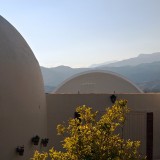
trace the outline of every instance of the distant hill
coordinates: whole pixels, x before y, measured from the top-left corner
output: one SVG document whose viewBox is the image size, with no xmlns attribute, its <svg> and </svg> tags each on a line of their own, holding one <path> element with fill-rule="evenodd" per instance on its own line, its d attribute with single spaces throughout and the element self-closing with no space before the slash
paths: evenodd
<svg viewBox="0 0 160 160">
<path fill-rule="evenodd" d="M 130 80 L 131 81 L 138 85 L 144 90 L 149 92 L 156 91 L 160 91 L 160 87 L 158 85 L 160 81 L 160 62 L 152 62 L 154 63 L 139 64 L 141 65 L 133 66 L 113 67 L 99 67 L 96 69 L 102 70 L 106 70 L 118 73 L 124 76 Z M 64 67 L 48 68 L 41 67 L 42 73 L 44 80 L 45 88 L 46 92 L 50 92 L 52 90 L 65 80 L 71 76 L 72 76 L 75 74 L 89 70 L 92 70 L 88 68 L 83 68 L 76 69 L 68 67 L 62 66 Z M 152 84 L 152 88 L 151 86 L 150 84 Z M 156 88 L 157 85 L 157 90 Z"/>
<path fill-rule="evenodd" d="M 160 52 L 159 52 L 148 55 L 139 55 L 138 57 L 129 59 L 127 60 L 123 60 L 127 63 L 124 64 L 128 64 L 129 62 L 134 61 L 136 65 L 128 65 L 116 67 L 112 67 L 111 65 L 104 65 L 93 68 L 73 68 L 66 66 L 60 66 L 52 68 L 49 68 L 41 67 L 41 69 L 44 81 L 45 87 L 45 92 L 49 92 L 56 88 L 62 82 L 75 74 L 86 71 L 95 69 L 100 70 L 106 70 L 118 73 L 124 76 L 134 83 L 136 84 L 145 91 L 148 92 L 160 92 L 160 59 L 158 62 L 158 57 L 160 56 Z M 143 60 L 140 64 L 140 60 L 144 59 Z M 151 62 L 150 64 L 149 62 L 149 58 Z M 114 64 L 119 63 L 118 61 Z M 151 61 L 156 60 L 153 62 Z M 156 59 L 154 58 L 157 57 Z"/>
<path fill-rule="evenodd" d="M 93 68 L 102 66 L 110 64 L 117 62 L 119 62 L 115 60 L 113 61 L 108 61 L 103 63 L 97 64 L 93 64 L 89 66 L 89 68 Z"/>
<path fill-rule="evenodd" d="M 133 58 L 127 59 L 120 61 L 104 65 L 102 66 L 106 67 L 104 66 L 108 67 L 106 66 L 114 67 L 129 66 L 134 66 L 144 63 L 150 63 L 158 61 L 160 61 L 160 52 L 155 52 L 157 53 L 147 54 L 141 54 L 138 56 Z"/>
<path fill-rule="evenodd" d="M 137 83 L 150 82 L 148 81 L 160 80 L 160 62 L 154 62 L 152 63 L 145 63 L 135 66 L 130 66 L 114 67 L 100 67 L 99 69 L 112 71 L 120 74 L 124 76 L 133 82 L 137 84 Z"/>
<path fill-rule="evenodd" d="M 156 80 L 152 81 L 139 83 L 137 84 L 139 87 L 140 88 L 145 92 L 160 92 L 160 80 Z"/>
<path fill-rule="evenodd" d="M 73 68 L 66 66 L 60 66 L 56 67 L 50 68 L 41 67 L 41 71 L 43 76 L 43 79 L 45 87 L 45 91 L 49 92 L 52 88 L 54 89 L 56 87 L 66 79 L 67 79 L 73 75 L 75 74 L 89 70 L 88 68 Z"/>
</svg>

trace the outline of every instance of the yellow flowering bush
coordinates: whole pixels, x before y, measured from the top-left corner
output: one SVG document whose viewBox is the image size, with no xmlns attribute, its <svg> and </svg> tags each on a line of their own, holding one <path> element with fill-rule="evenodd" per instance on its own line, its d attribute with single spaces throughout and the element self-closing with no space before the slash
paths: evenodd
<svg viewBox="0 0 160 160">
<path fill-rule="evenodd" d="M 34 156 L 35 157 L 30 159 L 33 160 L 47 160 L 45 159 L 49 156 L 48 155 L 47 153 L 40 153 L 37 151 L 35 151 Z"/>
<path fill-rule="evenodd" d="M 98 112 L 93 112 L 91 107 L 81 106 L 76 109 L 76 112 L 79 113 L 79 117 L 74 119 L 69 120 L 66 126 L 61 124 L 57 126 L 58 134 L 61 135 L 68 134 L 64 138 L 62 145 L 66 152 L 56 151 L 53 147 L 48 153 L 42 154 L 37 151 L 35 153 L 33 160 L 45 160 L 49 156 L 53 160 L 142 160 L 146 158 L 139 154 L 138 149 L 140 145 L 139 141 L 124 140 L 120 134 L 116 134 L 115 130 L 119 127 L 123 127 L 125 120 L 126 115 L 129 111 L 126 100 L 115 101 L 115 104 L 111 107 L 106 109 L 106 112 L 101 116 L 99 121 L 97 117 Z"/>
</svg>

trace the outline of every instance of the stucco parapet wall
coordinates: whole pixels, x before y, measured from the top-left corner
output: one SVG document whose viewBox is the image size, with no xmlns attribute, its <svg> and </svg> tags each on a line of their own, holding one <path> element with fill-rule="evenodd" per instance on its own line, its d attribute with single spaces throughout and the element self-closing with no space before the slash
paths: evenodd
<svg viewBox="0 0 160 160">
<path fill-rule="evenodd" d="M 85 105 L 93 108 L 94 111 L 105 111 L 106 108 L 112 106 L 113 104 L 111 101 L 110 96 L 113 94 L 46 94 L 47 105 L 48 113 L 48 134 L 51 141 L 51 142 L 54 141 L 55 145 L 56 143 L 58 149 L 60 149 L 60 143 L 59 143 L 62 139 L 59 137 L 57 137 L 57 133 L 56 128 L 58 123 L 59 124 L 65 122 L 70 118 L 73 118 L 76 107 L 79 106 Z M 123 93 L 121 94 L 114 94 L 116 95 L 118 100 L 122 99 L 126 99 L 128 102 L 128 108 L 129 106 L 131 112 L 144 113 L 144 118 L 145 116 L 147 112 L 153 112 L 153 139 L 154 159 L 156 158 L 160 158 L 160 137 L 159 139 L 160 128 L 159 124 L 160 120 L 160 104 L 159 106 L 160 98 L 160 93 Z M 143 120 L 143 118 L 141 119 L 133 119 L 136 121 L 133 121 L 133 126 L 140 125 L 143 123 L 145 118 Z M 146 131 L 145 124 L 144 122 L 144 125 L 140 131 L 135 132 L 135 136 L 137 133 L 144 132 Z M 140 134 L 143 141 L 146 143 L 145 138 L 144 140 L 145 134 Z M 50 143 L 50 147 L 54 146 Z M 136 128 L 134 131 L 138 130 Z"/>
<path fill-rule="evenodd" d="M 145 93 L 141 92 L 143 93 L 44 93 L 47 95 L 93 95 L 91 94 L 96 95 L 109 95 L 113 94 L 118 95 L 160 95 L 160 93 Z"/>
<path fill-rule="evenodd" d="M 110 101 L 110 97 L 113 93 L 109 94 L 46 94 L 47 102 L 48 103 L 54 99 L 56 103 L 57 102 L 60 100 L 63 101 L 64 105 L 66 104 L 64 102 L 66 98 L 68 103 L 69 102 L 71 101 L 74 105 L 75 104 L 77 103 L 77 105 L 82 104 L 93 104 L 95 107 L 95 104 L 99 106 L 99 105 L 104 107 L 105 106 L 110 106 L 114 104 Z M 120 94 L 120 93 L 118 94 L 114 94 L 117 96 L 117 100 L 124 99 L 128 100 L 128 106 L 133 109 L 136 110 L 142 110 L 151 111 L 156 110 L 160 111 L 160 105 L 159 107 L 160 97 L 160 93 L 124 93 Z"/>
</svg>

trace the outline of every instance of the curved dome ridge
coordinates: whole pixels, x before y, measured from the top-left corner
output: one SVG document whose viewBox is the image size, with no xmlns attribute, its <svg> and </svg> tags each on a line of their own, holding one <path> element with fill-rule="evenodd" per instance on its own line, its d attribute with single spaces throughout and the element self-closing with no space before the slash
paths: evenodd
<svg viewBox="0 0 160 160">
<path fill-rule="evenodd" d="M 53 92 L 54 93 L 115 93 L 113 92 L 120 93 L 143 93 L 143 91 L 130 81 L 128 79 L 121 75 L 110 71 L 102 70 L 91 70 L 83 72 L 74 75 L 60 84 Z"/>
<path fill-rule="evenodd" d="M 7 53 L 3 51 L 5 50 L 6 51 L 11 55 L 7 57 L 10 58 L 20 58 L 21 54 L 29 59 L 26 60 L 35 61 L 38 63 L 38 62 L 36 58 L 31 49 L 25 40 L 22 36 L 13 25 L 12 25 L 5 19 L 1 16 L 0 17 L 0 49 L 1 57 L 4 53 L 5 54 Z M 17 55 L 18 53 L 18 57 Z"/>
<path fill-rule="evenodd" d="M 0 122 L 1 130 L 0 134 L 1 140 L 0 146 L 1 150 L 0 159 L 10 159 L 15 160 L 19 159 L 19 158 L 15 151 L 17 146 L 25 146 L 25 150 L 23 159 L 29 159 L 33 154 L 33 148 L 30 143 L 31 143 L 31 139 L 34 135 L 38 135 L 41 137 L 47 137 L 47 131 L 46 127 L 47 119 L 46 102 L 45 97 L 43 80 L 39 64 L 34 55 L 32 51 L 27 43 L 18 31 L 6 20 L 0 15 Z"/>
</svg>

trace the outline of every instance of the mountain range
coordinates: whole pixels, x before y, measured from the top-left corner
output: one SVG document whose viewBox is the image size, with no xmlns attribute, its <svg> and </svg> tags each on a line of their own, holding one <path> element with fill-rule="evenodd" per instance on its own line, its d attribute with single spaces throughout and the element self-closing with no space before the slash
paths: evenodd
<svg viewBox="0 0 160 160">
<path fill-rule="evenodd" d="M 136 57 L 135 57 L 128 59 L 123 60 L 116 62 L 107 64 L 107 66 L 115 67 L 128 66 L 128 65 L 130 66 L 134 66 L 144 63 L 150 63 L 158 61 L 160 61 L 160 52 L 154 52 L 156 53 L 148 54 L 141 54 Z"/>
<path fill-rule="evenodd" d="M 115 62 L 109 62 L 111 63 L 106 62 L 101 64 L 96 64 L 94 68 L 93 64 L 91 67 L 85 68 L 72 68 L 68 66 L 61 66 L 50 68 L 41 67 L 41 69 L 44 81 L 45 89 L 46 92 L 50 92 L 52 91 L 65 80 L 74 75 L 75 74 L 86 71 L 91 70 L 106 70 L 118 73 L 124 76 L 131 81 L 139 86 L 145 92 L 160 92 L 160 52 L 155 52 L 157 53 L 147 54 L 140 54 L 140 55 L 136 57 Z"/>
</svg>

